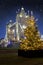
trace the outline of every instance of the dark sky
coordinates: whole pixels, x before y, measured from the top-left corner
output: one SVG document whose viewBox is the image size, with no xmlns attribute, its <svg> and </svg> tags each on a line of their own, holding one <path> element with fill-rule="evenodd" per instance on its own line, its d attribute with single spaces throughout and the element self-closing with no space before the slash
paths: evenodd
<svg viewBox="0 0 43 65">
<path fill-rule="evenodd" d="M 41 34 L 43 34 L 43 0 L 0 0 L 0 38 L 4 37 L 6 32 L 5 33 L 6 27 L 6 25 L 9 21 L 11 18 L 14 22 L 15 21 L 16 15 L 16 11 L 22 7 L 24 7 L 27 13 L 28 9 L 30 12 L 32 10 L 34 14 L 35 17 L 39 19 L 36 23 L 38 24 L 38 28 Z"/>
</svg>

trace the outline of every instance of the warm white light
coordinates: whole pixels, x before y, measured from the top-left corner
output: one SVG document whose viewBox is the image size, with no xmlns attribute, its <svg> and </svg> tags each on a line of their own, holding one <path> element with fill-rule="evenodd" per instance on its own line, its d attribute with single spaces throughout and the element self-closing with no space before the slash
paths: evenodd
<svg viewBox="0 0 43 65">
<path fill-rule="evenodd" d="M 15 31 L 13 28 L 13 33 Z"/>
<path fill-rule="evenodd" d="M 26 37 L 23 38 L 26 39 Z"/>
<path fill-rule="evenodd" d="M 20 14 L 20 17 L 22 17 L 22 14 Z"/>
<path fill-rule="evenodd" d="M 21 9 L 24 10 L 23 6 Z"/>
<path fill-rule="evenodd" d="M 28 18 L 27 14 L 25 17 L 26 18 Z"/>
<path fill-rule="evenodd" d="M 8 29 L 8 32 L 10 32 L 10 29 Z"/>
<path fill-rule="evenodd" d="M 27 27 L 24 25 L 21 27 L 24 29 Z"/>
<path fill-rule="evenodd" d="M 39 34 L 40 34 L 39 30 L 38 33 Z"/>
<path fill-rule="evenodd" d="M 17 39 L 19 42 L 19 37 Z"/>
</svg>

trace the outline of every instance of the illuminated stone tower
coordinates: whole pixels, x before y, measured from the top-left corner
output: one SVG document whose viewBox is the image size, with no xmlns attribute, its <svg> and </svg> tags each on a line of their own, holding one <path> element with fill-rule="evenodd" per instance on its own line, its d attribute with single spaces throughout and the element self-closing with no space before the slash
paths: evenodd
<svg viewBox="0 0 43 65">
<path fill-rule="evenodd" d="M 6 32 L 5 39 L 11 40 L 15 40 L 20 41 L 21 37 L 24 37 L 24 29 L 28 26 L 27 21 L 29 18 L 29 11 L 28 14 L 26 13 L 23 7 L 22 7 L 19 13 L 17 13 L 16 18 L 16 22 L 13 23 L 11 19 L 10 21 L 6 26 Z"/>
<path fill-rule="evenodd" d="M 14 40 L 15 38 L 14 39 L 14 34 L 15 30 L 12 28 L 11 27 L 11 26 L 13 23 L 11 19 L 10 21 L 6 26 L 6 39 L 10 40 Z"/>
<path fill-rule="evenodd" d="M 23 26 L 26 26 L 26 24 L 27 26 L 26 21 L 29 17 L 29 14 L 28 16 L 24 9 L 22 6 L 20 13 L 19 11 L 18 15 L 17 13 L 18 17 L 16 17 L 16 19 L 18 22 L 19 23 Z"/>
<path fill-rule="evenodd" d="M 23 32 L 25 28 L 26 28 L 28 24 L 26 23 L 27 19 L 28 21 L 29 15 L 28 16 L 24 9 L 23 6 L 18 14 L 17 12 L 16 21 L 16 27 L 17 39 L 20 40 L 20 38 L 24 36 Z"/>
</svg>

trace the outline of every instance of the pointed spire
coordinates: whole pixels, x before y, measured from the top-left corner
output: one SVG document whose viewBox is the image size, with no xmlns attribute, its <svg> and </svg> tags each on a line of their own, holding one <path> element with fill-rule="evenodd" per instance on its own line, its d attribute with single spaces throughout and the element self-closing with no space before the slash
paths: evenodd
<svg viewBox="0 0 43 65">
<path fill-rule="evenodd" d="M 34 20 L 37 21 L 38 21 L 38 17 L 37 19 Z"/>
<path fill-rule="evenodd" d="M 16 12 L 16 14 L 19 14 L 20 10 L 19 8 Z"/>
<path fill-rule="evenodd" d="M 33 16 L 33 11 L 31 11 L 31 16 Z"/>
<path fill-rule="evenodd" d="M 21 9 L 22 10 L 24 10 L 23 6 Z"/>
<path fill-rule="evenodd" d="M 12 21 L 13 20 L 8 21 L 11 23 Z"/>
<path fill-rule="evenodd" d="M 29 9 L 28 11 L 28 16 L 29 14 Z"/>
<path fill-rule="evenodd" d="M 25 12 L 25 11 L 23 7 L 21 9 L 22 14 L 23 13 Z"/>
<path fill-rule="evenodd" d="M 19 11 L 16 11 L 16 15 L 18 12 Z"/>
<path fill-rule="evenodd" d="M 21 9 L 18 9 L 18 13 L 20 10 Z"/>
<path fill-rule="evenodd" d="M 20 17 L 22 17 L 20 18 L 25 17 L 26 14 L 24 8 L 22 7 L 20 13 Z"/>
<path fill-rule="evenodd" d="M 35 19 L 33 15 L 33 11 L 31 11 L 31 20 L 34 20 Z"/>
</svg>

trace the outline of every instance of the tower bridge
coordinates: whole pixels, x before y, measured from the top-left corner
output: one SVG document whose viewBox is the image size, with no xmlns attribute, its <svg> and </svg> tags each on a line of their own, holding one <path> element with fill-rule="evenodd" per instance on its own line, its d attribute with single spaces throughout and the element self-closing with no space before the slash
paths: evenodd
<svg viewBox="0 0 43 65">
<path fill-rule="evenodd" d="M 20 41 L 21 37 L 25 37 L 24 36 L 23 32 L 26 27 L 27 26 L 26 21 L 28 18 L 28 16 L 25 12 L 24 8 L 21 8 L 21 12 L 18 14 L 17 14 L 16 18 L 16 22 L 12 23 L 14 22 L 11 20 L 9 22 L 6 26 L 6 32 L 5 39 L 12 40 L 13 40 L 16 41 L 14 40 Z"/>
</svg>

